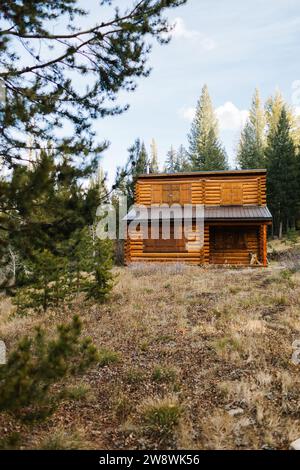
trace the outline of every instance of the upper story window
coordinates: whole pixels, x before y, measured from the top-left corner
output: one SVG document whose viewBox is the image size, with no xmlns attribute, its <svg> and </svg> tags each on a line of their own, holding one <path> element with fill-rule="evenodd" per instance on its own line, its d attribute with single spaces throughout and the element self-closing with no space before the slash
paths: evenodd
<svg viewBox="0 0 300 470">
<path fill-rule="evenodd" d="M 191 183 L 179 183 L 177 184 L 156 184 L 152 186 L 152 204 L 166 204 L 170 205 L 177 204 L 191 204 Z"/>
<path fill-rule="evenodd" d="M 243 184 L 241 183 L 229 182 L 227 183 L 223 183 L 221 186 L 221 205 L 243 205 Z"/>
</svg>

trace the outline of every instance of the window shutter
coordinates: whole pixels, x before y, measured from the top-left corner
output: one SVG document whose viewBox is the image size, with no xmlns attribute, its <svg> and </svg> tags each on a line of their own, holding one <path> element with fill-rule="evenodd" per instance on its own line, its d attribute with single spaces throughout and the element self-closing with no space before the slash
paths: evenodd
<svg viewBox="0 0 300 470">
<path fill-rule="evenodd" d="M 158 184 L 159 185 L 153 185 L 152 188 L 152 204 L 161 204 L 162 196 L 162 186 Z"/>
<path fill-rule="evenodd" d="M 243 202 L 243 188 L 242 184 L 232 184 L 232 204 L 235 205 L 241 205 Z"/>
<path fill-rule="evenodd" d="M 232 183 L 226 183 L 222 184 L 221 191 L 221 204 L 224 205 L 242 205 L 243 203 L 243 184 L 241 183 L 236 183 L 230 182 Z"/>
<path fill-rule="evenodd" d="M 231 184 L 225 183 L 222 185 L 221 198 L 221 203 L 224 205 L 231 205 L 232 203 L 232 191 Z"/>
<path fill-rule="evenodd" d="M 181 204 L 191 204 L 191 184 L 188 184 L 184 183 L 186 184 L 181 184 L 181 195 L 180 200 Z"/>
<path fill-rule="evenodd" d="M 170 202 L 170 195 L 169 197 L 171 190 L 171 185 L 164 184 L 162 190 L 162 203 L 167 204 L 171 203 Z"/>
<path fill-rule="evenodd" d="M 171 185 L 170 199 L 170 203 L 173 204 L 180 203 L 180 185 Z"/>
</svg>

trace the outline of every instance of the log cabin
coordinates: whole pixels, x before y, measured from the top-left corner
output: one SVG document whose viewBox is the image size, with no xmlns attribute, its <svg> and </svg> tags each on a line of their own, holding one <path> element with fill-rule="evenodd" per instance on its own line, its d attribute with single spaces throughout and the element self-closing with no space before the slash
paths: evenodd
<svg viewBox="0 0 300 470">
<path fill-rule="evenodd" d="M 266 205 L 266 170 L 231 170 L 229 171 L 213 171 L 171 174 L 149 174 L 140 176 L 137 181 L 135 191 L 135 205 L 127 215 L 127 237 L 125 245 L 125 252 L 126 264 L 137 262 L 181 262 L 199 265 L 204 264 L 231 265 L 252 265 L 267 266 L 267 228 L 272 222 L 272 217 Z M 182 230 L 182 237 L 175 236 L 175 215 L 170 222 L 169 237 L 162 236 L 162 227 L 165 208 L 174 205 L 185 206 L 190 204 L 194 212 L 190 216 L 188 229 Z M 138 207 L 147 208 L 148 211 L 159 208 L 159 216 L 156 221 L 158 234 L 154 239 L 148 221 L 142 220 Z M 202 228 L 198 229 L 193 215 L 198 207 L 202 207 L 203 219 Z M 132 221 L 140 226 L 135 230 L 131 230 Z"/>
</svg>

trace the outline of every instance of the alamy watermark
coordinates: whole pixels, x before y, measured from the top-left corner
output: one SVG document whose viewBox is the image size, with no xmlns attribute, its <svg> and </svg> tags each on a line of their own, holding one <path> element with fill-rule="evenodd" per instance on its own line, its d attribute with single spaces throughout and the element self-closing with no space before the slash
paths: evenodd
<svg viewBox="0 0 300 470">
<path fill-rule="evenodd" d="M 190 204 L 183 205 L 177 204 L 170 205 L 166 204 L 146 206 L 144 205 L 134 205 L 128 209 L 127 201 L 127 197 L 120 197 L 118 207 L 116 207 L 112 204 L 105 204 L 100 206 L 97 211 L 98 221 L 96 231 L 97 237 L 101 239 L 122 240 L 137 238 L 157 240 L 159 239 L 166 240 L 172 239 L 177 240 L 187 239 L 192 248 L 193 243 L 198 246 L 202 247 L 204 243 L 204 205 L 200 205 L 194 206 Z"/>
<path fill-rule="evenodd" d="M 299 365 L 300 363 L 300 340 L 295 340 L 292 345 L 293 350 L 292 359 L 292 363 L 295 365 Z"/>
<path fill-rule="evenodd" d="M 4 107 L 6 100 L 6 88 L 4 83 L 3 80 L 0 79 L 0 108 L 1 110 L 1 105 L 3 105 Z"/>
<path fill-rule="evenodd" d="M 2 365 L 6 364 L 6 346 L 4 342 L 5 341 L 0 340 L 0 365 Z"/>
</svg>

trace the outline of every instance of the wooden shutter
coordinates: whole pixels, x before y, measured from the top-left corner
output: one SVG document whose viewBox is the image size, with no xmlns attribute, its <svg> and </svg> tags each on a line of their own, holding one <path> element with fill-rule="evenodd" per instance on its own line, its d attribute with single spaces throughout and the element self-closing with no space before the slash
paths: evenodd
<svg viewBox="0 0 300 470">
<path fill-rule="evenodd" d="M 223 185 L 222 183 L 221 200 L 221 204 L 224 205 L 231 205 L 232 203 L 232 188 L 231 183 L 224 183 Z"/>
<path fill-rule="evenodd" d="M 152 186 L 152 204 L 161 204 L 162 198 L 162 186 L 159 184 Z"/>
<path fill-rule="evenodd" d="M 180 203 L 180 186 L 179 184 L 177 185 L 171 185 L 170 200 L 170 204 Z"/>
<path fill-rule="evenodd" d="M 237 183 L 232 182 L 228 183 L 223 183 L 221 187 L 221 204 L 224 205 L 242 205 L 243 203 L 243 184 L 241 183 Z"/>
<path fill-rule="evenodd" d="M 191 184 L 187 183 L 183 183 L 185 184 L 181 184 L 181 188 L 180 203 L 183 204 L 191 204 L 192 200 L 191 199 Z"/>
<path fill-rule="evenodd" d="M 232 186 L 232 204 L 235 205 L 242 205 L 243 203 L 243 185 L 241 184 L 237 184 L 233 183 Z"/>
<path fill-rule="evenodd" d="M 163 184 L 162 189 L 162 203 L 169 204 L 170 202 L 171 185 L 165 184 Z"/>
<path fill-rule="evenodd" d="M 176 203 L 180 203 L 180 185 L 170 184 L 164 184 L 162 188 L 162 203 L 165 203 L 171 205 Z"/>
</svg>

